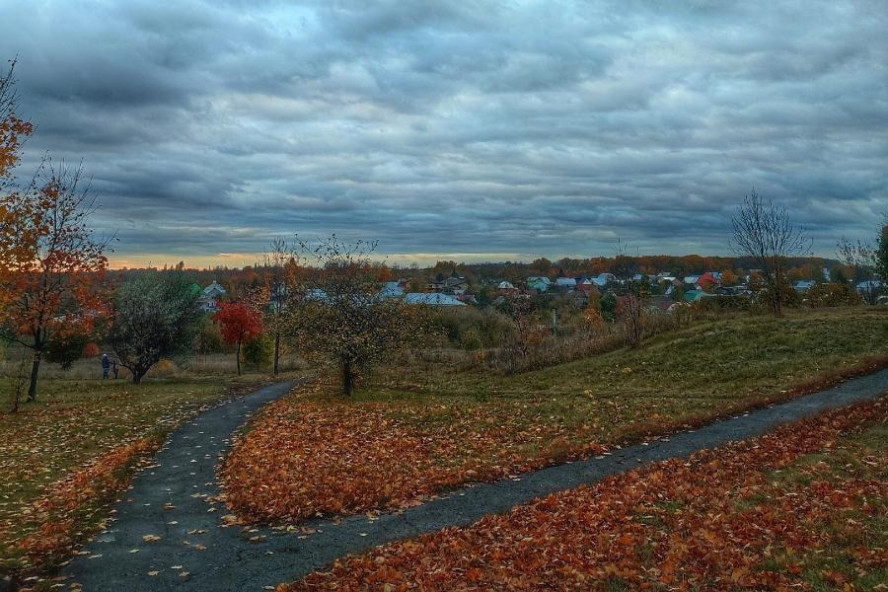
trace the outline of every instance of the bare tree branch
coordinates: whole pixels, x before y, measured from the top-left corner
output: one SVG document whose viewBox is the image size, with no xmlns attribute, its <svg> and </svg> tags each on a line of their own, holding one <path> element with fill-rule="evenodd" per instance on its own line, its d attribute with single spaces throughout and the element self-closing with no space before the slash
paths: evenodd
<svg viewBox="0 0 888 592">
<path fill-rule="evenodd" d="M 791 221 L 786 209 L 759 195 L 753 189 L 732 219 L 732 231 L 731 244 L 735 252 L 753 258 L 758 265 L 771 299 L 775 315 L 782 316 L 782 306 L 785 296 L 784 262 L 787 257 L 808 254 L 811 246 L 811 241 L 802 229 Z"/>
</svg>

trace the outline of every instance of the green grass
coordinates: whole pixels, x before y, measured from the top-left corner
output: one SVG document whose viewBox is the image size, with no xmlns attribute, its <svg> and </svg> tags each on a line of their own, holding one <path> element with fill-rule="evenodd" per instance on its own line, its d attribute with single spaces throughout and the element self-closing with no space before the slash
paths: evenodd
<svg viewBox="0 0 888 592">
<path fill-rule="evenodd" d="M 503 376 L 480 370 L 454 372 L 441 365 L 427 364 L 385 372 L 369 387 L 359 392 L 356 401 L 390 401 L 396 414 L 396 406 L 433 400 L 463 406 L 487 405 L 495 414 L 500 407 L 515 409 L 533 421 L 558 421 L 573 426 L 598 420 L 607 440 L 637 429 L 641 423 L 656 424 L 662 420 L 697 421 L 783 398 L 790 389 L 824 380 L 872 359 L 888 357 L 888 308 L 856 308 L 792 312 L 784 318 L 744 315 L 702 322 L 672 333 L 657 335 L 639 350 L 623 349 L 582 360 L 512 376 Z"/>
</svg>

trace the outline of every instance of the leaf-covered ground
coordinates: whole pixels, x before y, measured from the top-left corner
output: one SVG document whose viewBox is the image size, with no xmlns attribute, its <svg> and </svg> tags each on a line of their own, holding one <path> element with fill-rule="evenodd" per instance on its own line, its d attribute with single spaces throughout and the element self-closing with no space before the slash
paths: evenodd
<svg viewBox="0 0 888 592">
<path fill-rule="evenodd" d="M 486 405 L 461 406 L 449 403 L 392 406 L 378 401 L 355 406 L 335 399 L 325 399 L 322 403 L 308 395 L 281 404 L 273 403 L 256 426 L 240 444 L 235 455 L 222 471 L 229 504 L 240 511 L 246 509 L 250 517 L 274 520 L 282 517 L 299 519 L 319 514 L 353 513 L 380 507 L 397 507 L 413 502 L 417 497 L 471 480 L 488 480 L 532 468 L 552 458 L 564 457 L 569 447 L 563 436 L 566 427 L 556 422 L 541 421 L 539 407 L 500 401 Z M 598 452 L 603 449 L 592 443 L 585 451 Z"/>
<path fill-rule="evenodd" d="M 694 454 L 689 460 L 669 460 L 606 479 L 597 484 L 555 494 L 502 515 L 487 517 L 467 528 L 450 528 L 411 540 L 380 547 L 367 554 L 337 561 L 329 571 L 317 572 L 296 583 L 278 588 L 279 592 L 313 590 L 595 590 L 880 590 L 888 585 L 888 397 L 786 426 L 756 439 Z"/>
<path fill-rule="evenodd" d="M 42 380 L 38 403 L 24 405 L 18 414 L 0 413 L 0 574 L 42 574 L 55 563 L 70 555 L 74 543 L 107 515 L 106 504 L 125 483 L 135 463 L 144 459 L 160 445 L 164 436 L 188 415 L 207 405 L 220 402 L 230 391 L 218 381 L 160 381 L 133 385 L 122 380 Z"/>
<path fill-rule="evenodd" d="M 261 414 L 227 459 L 221 474 L 229 505 L 238 514 L 251 520 L 296 521 L 317 515 L 335 515 L 401 507 L 446 489 L 471 481 L 488 481 L 574 457 L 590 455 L 619 442 L 667 432 L 822 386 L 846 372 L 883 365 L 888 351 L 888 310 L 858 308 L 792 315 L 784 319 L 744 316 L 701 323 L 670 335 L 660 335 L 640 351 L 620 351 L 509 378 L 479 371 L 455 372 L 445 367 L 417 364 L 384 372 L 373 386 L 347 401 L 335 394 L 335 384 L 321 384 L 273 404 Z"/>
</svg>

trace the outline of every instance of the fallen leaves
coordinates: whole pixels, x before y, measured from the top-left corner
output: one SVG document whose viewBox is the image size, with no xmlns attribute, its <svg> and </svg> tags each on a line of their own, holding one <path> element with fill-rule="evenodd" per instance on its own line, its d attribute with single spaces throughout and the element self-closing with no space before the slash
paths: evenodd
<svg viewBox="0 0 888 592">
<path fill-rule="evenodd" d="M 240 439 L 222 467 L 221 476 L 228 505 L 238 515 L 257 520 L 299 520 L 320 515 L 352 514 L 380 508 L 401 509 L 417 503 L 417 499 L 472 481 L 492 481 L 574 456 L 601 453 L 605 449 L 558 421 L 545 421 L 532 406 L 521 408 L 510 401 L 468 405 L 442 405 L 436 401 L 395 405 L 375 402 L 353 404 L 332 398 L 303 395 L 272 403 L 252 425 L 247 437 Z M 237 522 L 235 517 L 224 516 L 223 524 Z"/>
<path fill-rule="evenodd" d="M 555 494 L 498 516 L 488 516 L 468 528 L 452 528 L 376 549 L 365 555 L 338 560 L 329 571 L 314 573 L 284 590 L 443 590 L 704 589 L 708 590 L 824 588 L 854 590 L 867 589 L 888 572 L 888 541 L 883 527 L 888 514 L 888 455 L 884 454 L 888 404 L 885 398 L 786 426 L 762 437 L 694 454 L 689 460 L 673 459 L 607 478 L 595 485 Z M 852 439 L 865 430 L 879 430 L 873 438 L 879 455 L 858 454 Z"/>
<path fill-rule="evenodd" d="M 216 385 L 188 385 L 187 390 L 179 386 L 146 384 L 136 389 L 124 382 L 47 380 L 40 400 L 14 415 L 0 413 L 0 571 L 20 579 L 45 572 L 71 555 L 75 546 L 101 527 L 107 515 L 107 506 L 125 486 L 133 469 L 160 445 L 162 435 L 209 402 L 216 402 L 226 396 L 225 390 Z"/>
<path fill-rule="evenodd" d="M 53 485 L 46 494 L 33 503 L 31 517 L 40 524 L 37 531 L 22 538 L 19 545 L 35 563 L 39 563 L 41 558 L 70 555 L 73 551 L 78 528 L 78 521 L 84 518 L 77 513 L 93 500 L 101 499 L 118 490 L 124 481 L 120 471 L 135 459 L 156 448 L 158 441 L 140 440 L 119 447 L 100 457 L 83 468 L 70 474 L 67 478 Z"/>
</svg>

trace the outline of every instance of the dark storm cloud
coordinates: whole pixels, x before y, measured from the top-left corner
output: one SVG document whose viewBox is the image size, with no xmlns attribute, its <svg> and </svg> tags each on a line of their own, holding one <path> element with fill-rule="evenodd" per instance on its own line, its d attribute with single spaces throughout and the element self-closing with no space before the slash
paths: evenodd
<svg viewBox="0 0 888 592">
<path fill-rule="evenodd" d="M 801 2 L 529 2 L 513 0 L 333 2 L 156 1 L 80 2 L 14 0 L 4 6 L 0 34 L 7 57 L 18 55 L 22 112 L 40 126 L 28 145 L 30 166 L 47 150 L 70 161 L 83 159 L 102 204 L 96 224 L 119 237 L 117 255 L 131 260 L 140 253 L 184 258 L 263 251 L 276 233 L 328 234 L 380 240 L 382 252 L 538 256 L 612 254 L 618 238 L 640 252 L 728 252 L 725 237 L 733 207 L 753 188 L 786 206 L 813 233 L 817 252 L 830 256 L 838 236 L 869 238 L 888 205 L 888 40 L 888 7 L 880 0 Z"/>
</svg>

